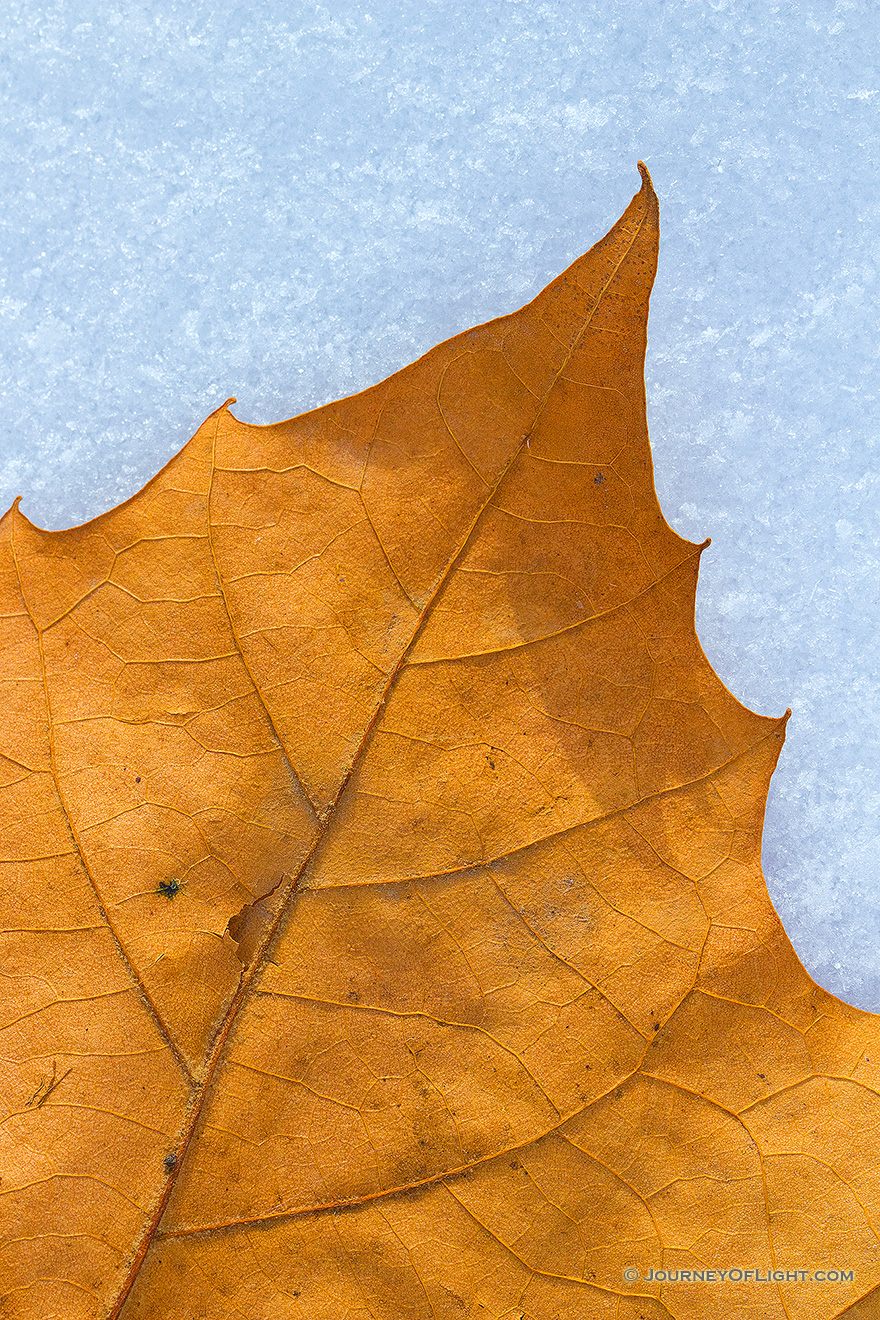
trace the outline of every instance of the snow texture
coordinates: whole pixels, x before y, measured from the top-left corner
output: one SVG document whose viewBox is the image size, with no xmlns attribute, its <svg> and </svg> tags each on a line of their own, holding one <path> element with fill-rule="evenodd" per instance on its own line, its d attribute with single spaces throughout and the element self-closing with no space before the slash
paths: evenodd
<svg viewBox="0 0 880 1320">
<path fill-rule="evenodd" d="M 376 0 L 376 4 L 99 3 L 95 0 L 7 0 L 0 15 L 3 287 L 0 308 L 3 359 L 0 503 L 20 495 L 29 518 L 56 529 L 90 518 L 136 491 L 230 393 L 245 421 L 271 422 L 372 384 L 456 331 L 520 306 L 608 228 L 638 186 L 636 158 L 646 159 L 661 200 L 663 240 L 649 333 L 648 398 L 658 491 L 669 522 L 693 541 L 711 535 L 698 597 L 699 636 L 718 674 L 745 703 L 766 714 L 793 707 L 786 748 L 770 794 L 763 860 L 771 893 L 803 961 L 819 982 L 854 1003 L 880 1010 L 880 887 L 877 874 L 878 772 L 877 308 L 880 9 L 869 1 L 790 4 L 740 0 L 493 0 Z"/>
</svg>

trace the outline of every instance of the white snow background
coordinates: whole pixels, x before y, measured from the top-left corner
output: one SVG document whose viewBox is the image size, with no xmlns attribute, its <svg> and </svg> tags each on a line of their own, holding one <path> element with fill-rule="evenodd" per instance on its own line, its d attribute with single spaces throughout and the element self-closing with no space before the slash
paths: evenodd
<svg viewBox="0 0 880 1320">
<path fill-rule="evenodd" d="M 2 234 L 0 506 L 21 494 L 29 518 L 53 529 L 89 519 L 138 490 L 230 393 L 243 420 L 273 422 L 372 384 L 458 331 L 518 307 L 609 229 L 639 185 L 635 160 L 646 160 L 661 201 L 663 243 L 649 326 L 648 405 L 658 491 L 668 521 L 695 542 L 711 534 L 698 593 L 698 633 L 716 671 L 742 701 L 765 714 L 794 709 L 768 808 L 763 859 L 771 894 L 805 965 L 823 985 L 858 1005 L 880 1009 L 880 886 L 878 882 L 878 546 L 877 529 L 878 161 L 880 157 L 880 8 L 870 0 L 835 3 L 704 0 L 411 0 L 373 4 L 217 3 L 6 0 L 0 15 L 0 230 Z"/>
</svg>

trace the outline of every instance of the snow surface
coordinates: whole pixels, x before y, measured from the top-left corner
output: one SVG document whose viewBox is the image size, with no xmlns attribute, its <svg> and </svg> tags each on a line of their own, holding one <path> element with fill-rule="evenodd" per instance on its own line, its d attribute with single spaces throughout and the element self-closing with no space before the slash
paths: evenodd
<svg viewBox="0 0 880 1320">
<path fill-rule="evenodd" d="M 0 303 L 3 360 L 0 505 L 22 493 L 24 511 L 39 524 L 61 528 L 95 515 L 136 491 L 230 393 L 242 419 L 271 422 L 374 383 L 452 333 L 521 305 L 610 226 L 638 186 L 636 158 L 646 159 L 662 203 L 663 243 L 649 331 L 648 396 L 658 490 L 669 522 L 693 541 L 710 534 L 697 605 L 700 638 L 718 674 L 745 703 L 767 714 L 793 707 L 786 748 L 770 794 L 763 858 L 771 894 L 805 964 L 823 984 L 858 1005 L 880 1009 L 877 457 L 878 159 L 880 155 L 880 10 L 874 3 L 749 3 L 745 0 L 560 0 L 410 0 L 372 4 L 205 3 L 6 0 L 0 17 L 3 288 Z"/>
</svg>

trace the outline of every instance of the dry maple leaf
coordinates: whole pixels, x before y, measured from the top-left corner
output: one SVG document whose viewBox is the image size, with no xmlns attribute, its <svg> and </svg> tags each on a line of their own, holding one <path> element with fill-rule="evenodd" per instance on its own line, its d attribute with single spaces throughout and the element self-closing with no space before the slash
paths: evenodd
<svg viewBox="0 0 880 1320">
<path fill-rule="evenodd" d="M 643 166 L 643 186 L 613 230 L 522 310 L 451 339 L 373 389 L 275 426 L 245 426 L 223 406 L 139 495 L 81 528 L 46 533 L 13 508 L 2 520 L 4 1001 L 1 1316 L 18 1320 L 461 1320 L 820 1320 L 880 1316 L 880 1021 L 818 989 L 801 966 L 769 901 L 758 862 L 764 799 L 786 722 L 746 711 L 714 675 L 694 636 L 693 607 L 700 549 L 669 529 L 656 502 L 645 422 L 642 355 L 658 236 L 656 198 Z M 819 1283 L 819 1269 L 852 1276 Z"/>
</svg>

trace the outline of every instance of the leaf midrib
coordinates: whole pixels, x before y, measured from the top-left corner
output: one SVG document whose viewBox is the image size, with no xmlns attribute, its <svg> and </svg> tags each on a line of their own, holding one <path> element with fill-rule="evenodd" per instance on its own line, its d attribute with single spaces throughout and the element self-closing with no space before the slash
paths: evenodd
<svg viewBox="0 0 880 1320">
<path fill-rule="evenodd" d="M 296 875 L 288 879 L 285 894 L 277 912 L 249 966 L 244 968 L 238 988 L 216 1033 L 206 1057 L 202 1081 L 196 1083 L 196 1092 L 191 1102 L 175 1166 L 168 1179 L 158 1205 L 143 1234 L 120 1292 L 105 1320 L 117 1320 L 157 1231 L 187 1154 L 188 1148 L 208 1094 L 228 1036 L 262 966 L 271 943 L 288 912 L 302 876 L 312 863 L 335 818 L 338 806 L 356 769 L 365 753 L 371 737 L 396 682 L 443 588 L 468 546 L 487 508 L 532 434 L 551 394 L 586 332 L 607 290 L 635 243 L 645 223 L 649 211 L 650 185 L 644 183 L 641 191 L 645 196 L 642 213 L 630 239 L 615 263 L 561 364 L 544 393 L 530 427 L 486 494 L 454 555 L 450 557 L 421 613 L 408 643 L 390 674 L 382 694 L 335 796 L 318 822 L 318 832 Z M 289 765 L 290 759 L 276 730 L 279 745 Z"/>
</svg>

